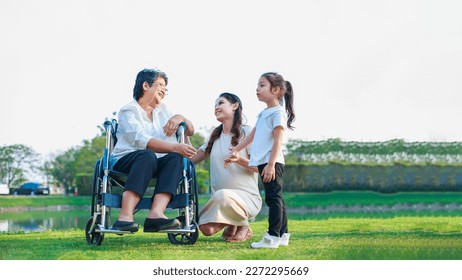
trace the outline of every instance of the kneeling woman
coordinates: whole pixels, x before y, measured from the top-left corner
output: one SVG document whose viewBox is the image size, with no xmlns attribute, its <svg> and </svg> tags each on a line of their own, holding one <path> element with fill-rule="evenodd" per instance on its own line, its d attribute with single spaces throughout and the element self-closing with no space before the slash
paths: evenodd
<svg viewBox="0 0 462 280">
<path fill-rule="evenodd" d="M 222 93 L 216 101 L 214 113 L 217 119 L 221 123 L 212 133 L 210 137 L 203 146 L 199 148 L 192 161 L 197 164 L 210 156 L 210 171 L 212 196 L 200 212 L 199 229 L 206 236 L 212 235 L 224 229 L 222 237 L 225 241 L 233 242 L 246 241 L 253 235 L 249 225 L 249 221 L 259 213 L 262 205 L 262 200 L 258 190 L 258 169 L 248 166 L 251 145 L 240 152 L 238 157 L 230 160 L 230 148 L 235 146 L 250 133 L 252 128 L 246 125 L 242 125 L 242 103 L 236 95 L 229 93 Z"/>
</svg>

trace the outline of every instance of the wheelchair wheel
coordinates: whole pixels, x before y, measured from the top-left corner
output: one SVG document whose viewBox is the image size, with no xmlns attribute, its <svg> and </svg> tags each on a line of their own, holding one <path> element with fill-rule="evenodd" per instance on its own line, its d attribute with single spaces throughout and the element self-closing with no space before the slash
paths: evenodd
<svg viewBox="0 0 462 280">
<path fill-rule="evenodd" d="M 101 246 L 104 239 L 104 233 L 96 232 L 95 231 L 89 232 L 90 229 L 93 222 L 93 217 L 90 217 L 88 221 L 87 222 L 85 229 L 85 233 L 87 242 L 89 245 L 100 246 Z M 100 224 L 101 218 L 100 216 L 97 216 L 96 224 Z"/>
<path fill-rule="evenodd" d="M 171 243 L 177 245 L 193 245 L 197 241 L 199 236 L 199 232 L 197 222 L 193 221 L 192 227 L 195 231 L 192 233 L 168 233 L 168 237 Z"/>
</svg>

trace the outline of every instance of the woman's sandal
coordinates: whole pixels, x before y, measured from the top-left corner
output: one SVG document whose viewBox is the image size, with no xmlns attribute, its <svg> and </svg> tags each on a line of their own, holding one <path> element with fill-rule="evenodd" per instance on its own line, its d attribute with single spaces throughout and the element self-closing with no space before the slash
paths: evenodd
<svg viewBox="0 0 462 280">
<path fill-rule="evenodd" d="M 228 239 L 232 238 L 235 234 L 237 229 L 237 226 L 231 225 L 227 226 L 226 226 L 221 237 L 223 240 L 228 241 Z"/>
<path fill-rule="evenodd" d="M 235 238 L 233 237 L 226 240 L 226 241 L 231 242 L 243 242 L 248 240 L 253 236 L 253 232 L 252 231 L 249 227 L 244 237 L 242 238 Z"/>
</svg>

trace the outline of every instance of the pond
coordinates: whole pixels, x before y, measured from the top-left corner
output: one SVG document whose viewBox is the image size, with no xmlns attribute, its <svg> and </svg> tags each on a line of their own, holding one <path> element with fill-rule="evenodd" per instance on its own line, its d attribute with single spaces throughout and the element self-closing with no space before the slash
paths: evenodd
<svg viewBox="0 0 462 280">
<path fill-rule="evenodd" d="M 79 228 L 84 229 L 87 221 L 90 215 L 90 211 L 85 209 L 47 209 L 38 210 L 34 209 L 28 209 L 21 211 L 8 212 L 4 213 L 0 213 L 0 232 L 29 232 L 34 231 L 38 232 L 50 229 L 60 229 Z"/>
<path fill-rule="evenodd" d="M 90 207 L 81 207 L 53 206 L 55 207 L 33 208 L 15 209 L 14 211 L 4 212 L 0 212 L 0 232 L 39 232 L 51 229 L 56 230 L 68 229 L 75 228 L 84 230 L 87 222 L 90 217 Z M 145 215 L 141 213 L 138 213 L 139 217 L 135 217 L 135 221 L 143 223 Z M 118 212 L 112 210 L 111 217 L 111 221 L 113 221 L 117 218 Z"/>
<path fill-rule="evenodd" d="M 87 222 L 91 215 L 90 206 L 82 207 L 54 206 L 52 207 L 30 208 L 15 209 L 7 212 L 0 212 L 0 232 L 39 232 L 52 229 L 55 230 L 70 229 L 75 228 L 84 230 Z M 145 219 L 148 214 L 148 210 L 142 210 L 135 214 L 135 222 L 142 225 Z M 109 221 L 111 225 L 116 219 L 121 209 L 114 209 L 111 213 Z M 174 218 L 179 212 L 175 210 L 167 210 L 166 215 Z"/>
<path fill-rule="evenodd" d="M 369 217 L 384 218 L 389 218 L 399 216 L 462 216 L 462 205 L 458 204 L 431 204 L 427 205 L 421 204 L 410 205 L 406 204 L 398 204 L 393 206 L 342 206 L 332 205 L 327 207 L 307 208 L 304 207 L 288 209 L 289 219 L 302 220 L 322 219 L 346 217 L 353 218 Z M 38 232 L 51 229 L 56 230 L 76 228 L 84 230 L 87 222 L 90 217 L 90 209 L 88 206 L 84 207 L 54 206 L 55 207 L 32 208 L 15 209 L 14 211 L 0 212 L 0 232 Z M 142 225 L 149 210 L 142 210 L 135 215 L 135 220 L 138 224 Z M 266 220 L 268 211 L 266 205 L 254 220 Z M 114 209 L 111 213 L 110 224 L 117 219 L 120 209 Z M 178 214 L 176 210 L 167 210 L 166 213 L 169 217 L 174 217 Z"/>
</svg>

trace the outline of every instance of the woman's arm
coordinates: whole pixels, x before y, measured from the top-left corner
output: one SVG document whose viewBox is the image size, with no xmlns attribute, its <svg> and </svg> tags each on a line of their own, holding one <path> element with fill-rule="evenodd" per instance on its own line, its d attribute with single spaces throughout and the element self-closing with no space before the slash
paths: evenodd
<svg viewBox="0 0 462 280">
<path fill-rule="evenodd" d="M 197 164 L 201 162 L 207 158 L 208 158 L 208 155 L 201 149 L 199 149 L 195 155 L 191 158 L 191 161 L 195 164 Z"/>
<path fill-rule="evenodd" d="M 253 166 L 249 166 L 249 159 L 241 157 L 238 153 L 236 157 L 230 157 L 224 160 L 224 167 L 227 168 L 228 164 L 231 163 L 235 163 L 245 168 L 247 171 L 252 172 L 258 173 L 258 168 Z"/>
</svg>

